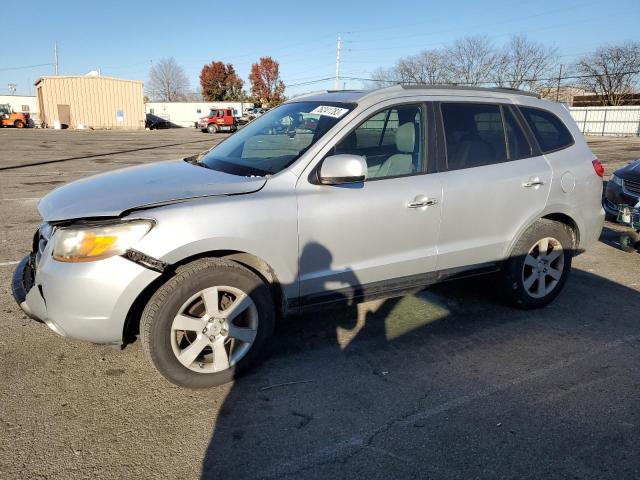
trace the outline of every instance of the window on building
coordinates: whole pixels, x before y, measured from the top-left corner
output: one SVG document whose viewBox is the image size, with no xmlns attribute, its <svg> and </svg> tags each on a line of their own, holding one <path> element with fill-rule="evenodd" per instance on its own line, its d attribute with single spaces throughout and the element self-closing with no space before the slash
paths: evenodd
<svg viewBox="0 0 640 480">
<path fill-rule="evenodd" d="M 30 111 L 29 106 L 30 105 L 22 105 L 22 109 L 21 111 L 26 113 Z"/>
</svg>

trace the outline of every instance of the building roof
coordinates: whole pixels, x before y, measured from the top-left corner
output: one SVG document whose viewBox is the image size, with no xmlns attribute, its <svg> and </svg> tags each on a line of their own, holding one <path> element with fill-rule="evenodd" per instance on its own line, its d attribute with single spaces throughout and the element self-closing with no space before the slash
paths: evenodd
<svg viewBox="0 0 640 480">
<path fill-rule="evenodd" d="M 122 81 L 120 82 L 138 83 L 143 84 L 144 82 L 140 80 L 133 80 L 114 77 L 105 76 L 85 75 L 61 75 L 55 76 L 41 76 L 35 81 L 34 85 L 38 85 L 41 81 L 45 80 L 60 79 L 85 79 L 93 81 L 99 80 Z"/>
</svg>

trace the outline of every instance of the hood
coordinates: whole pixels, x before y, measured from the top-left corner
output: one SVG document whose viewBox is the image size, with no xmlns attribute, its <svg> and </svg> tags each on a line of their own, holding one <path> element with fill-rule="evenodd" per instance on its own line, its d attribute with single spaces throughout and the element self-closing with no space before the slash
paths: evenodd
<svg viewBox="0 0 640 480">
<path fill-rule="evenodd" d="M 232 175 L 191 164 L 183 160 L 177 160 L 137 166 L 100 174 L 75 181 L 52 191 L 41 200 L 38 206 L 39 211 L 45 221 L 57 221 L 91 217 L 116 217 L 129 210 L 170 203 L 193 198 L 250 193 L 260 190 L 267 181 L 262 177 L 245 177 Z"/>
<path fill-rule="evenodd" d="M 627 165 L 615 171 L 614 174 L 620 178 L 636 182 L 640 182 L 640 159 L 631 162 Z"/>
</svg>

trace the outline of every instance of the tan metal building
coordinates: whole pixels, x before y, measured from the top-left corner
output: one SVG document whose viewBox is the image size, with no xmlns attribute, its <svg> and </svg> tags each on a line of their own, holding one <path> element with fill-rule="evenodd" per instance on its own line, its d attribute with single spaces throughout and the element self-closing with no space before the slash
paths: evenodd
<svg viewBox="0 0 640 480">
<path fill-rule="evenodd" d="M 50 128 L 58 122 L 71 128 L 75 128 L 80 124 L 90 128 L 105 129 L 145 129 L 145 113 L 143 95 L 143 82 L 102 76 L 45 76 L 38 79 L 35 84 L 41 120 Z"/>
</svg>

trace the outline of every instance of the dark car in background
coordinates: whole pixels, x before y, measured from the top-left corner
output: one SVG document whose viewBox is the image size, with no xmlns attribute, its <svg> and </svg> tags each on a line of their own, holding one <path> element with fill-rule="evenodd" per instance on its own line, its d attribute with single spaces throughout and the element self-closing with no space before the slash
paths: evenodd
<svg viewBox="0 0 640 480">
<path fill-rule="evenodd" d="M 145 120 L 145 128 L 152 130 L 157 129 L 165 129 L 172 128 L 175 126 L 171 122 L 163 118 L 153 114 L 147 113 Z"/>
<path fill-rule="evenodd" d="M 603 205 L 608 216 L 617 216 L 619 205 L 637 206 L 640 202 L 640 159 L 638 159 L 615 171 L 608 182 L 606 187 Z"/>
</svg>

